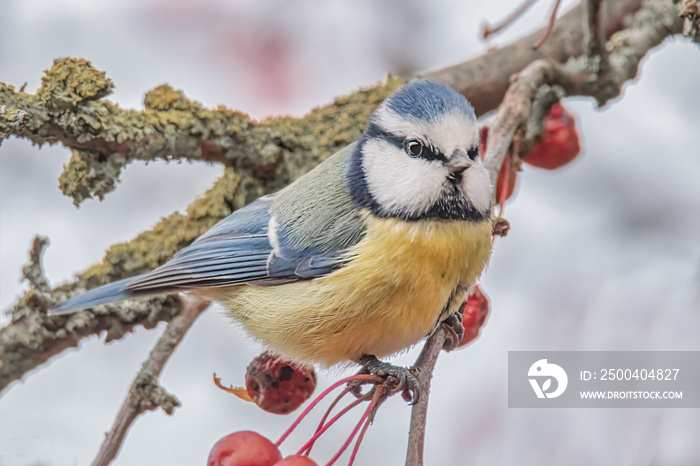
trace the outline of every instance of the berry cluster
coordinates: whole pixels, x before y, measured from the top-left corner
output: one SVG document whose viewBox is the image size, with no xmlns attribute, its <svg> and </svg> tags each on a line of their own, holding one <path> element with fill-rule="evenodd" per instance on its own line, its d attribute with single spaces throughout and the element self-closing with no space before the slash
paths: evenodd
<svg viewBox="0 0 700 466">
<path fill-rule="evenodd" d="M 209 455 L 207 466 L 311 466 L 318 465 L 309 456 L 315 442 L 335 423 L 354 408 L 364 402 L 369 402 L 362 415 L 347 439 L 327 465 L 333 465 L 357 437 L 348 465 L 352 465 L 365 434 L 379 406 L 390 394 L 389 381 L 377 376 L 362 373 L 340 380 L 332 385 L 311 402 L 275 444 L 256 432 L 247 431 L 235 432 L 224 437 L 215 444 Z M 287 414 L 296 409 L 308 399 L 315 389 L 317 378 L 313 368 L 301 366 L 264 352 L 253 360 L 246 370 L 245 388 L 224 387 L 215 375 L 214 380 L 217 386 L 245 400 L 254 402 L 265 411 L 277 414 Z M 344 384 L 344 388 L 331 403 L 322 417 L 312 437 L 294 454 L 283 459 L 279 449 L 280 445 L 313 409 L 330 393 Z M 458 347 L 465 346 L 477 338 L 489 312 L 489 300 L 478 285 L 470 293 L 463 310 L 463 325 L 466 331 Z M 346 395 L 354 395 L 355 399 L 348 403 L 331 417 L 336 407 Z M 373 388 L 363 394 L 361 387 L 366 384 Z"/>
<path fill-rule="evenodd" d="M 313 401 L 292 424 L 276 443 L 254 432 L 248 431 L 235 432 L 216 442 L 209 455 L 207 466 L 312 466 L 318 464 L 309 458 L 313 445 L 330 427 L 351 410 L 363 402 L 370 401 L 368 406 L 348 438 L 335 455 L 326 465 L 331 466 L 347 449 L 354 439 L 358 436 L 349 461 L 349 465 L 353 464 L 363 438 L 376 413 L 377 408 L 386 398 L 388 393 L 386 381 L 380 377 L 367 374 L 357 374 L 334 383 Z M 314 435 L 294 454 L 283 459 L 279 449 L 281 444 L 313 409 L 321 401 L 334 390 L 342 385 L 346 386 L 330 405 L 321 420 Z M 260 368 L 251 375 L 249 369 L 246 378 L 246 385 L 250 387 L 250 379 L 266 379 L 270 381 L 279 373 L 281 368 L 292 363 L 274 357 L 271 362 L 269 354 L 264 354 L 255 359 L 251 365 Z M 291 397 L 299 393 L 311 393 L 304 389 L 306 382 L 305 377 L 298 377 L 302 389 L 294 384 L 267 388 L 273 394 L 275 399 L 283 399 L 287 394 Z M 334 409 L 347 394 L 353 394 L 356 398 L 337 413 L 329 419 Z M 215 379 L 218 386 L 245 399 L 238 389 L 225 388 Z M 372 384 L 372 389 L 365 393 L 360 390 L 364 384 Z M 252 394 L 249 401 L 255 401 Z M 289 408 L 289 402 L 282 405 Z"/>
</svg>

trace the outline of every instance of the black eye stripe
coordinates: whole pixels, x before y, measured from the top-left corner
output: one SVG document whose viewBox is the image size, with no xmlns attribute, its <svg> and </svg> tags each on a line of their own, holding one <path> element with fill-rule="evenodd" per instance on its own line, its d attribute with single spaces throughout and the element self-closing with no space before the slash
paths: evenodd
<svg viewBox="0 0 700 466">
<path fill-rule="evenodd" d="M 438 150 L 431 144 L 426 144 L 419 140 L 414 138 L 407 138 L 404 143 L 406 149 L 409 154 L 414 157 L 418 157 L 429 161 L 438 160 L 446 163 L 447 161 L 446 157 Z M 408 146 L 415 142 L 421 144 L 422 150 L 419 155 L 415 155 L 408 150 Z"/>
<path fill-rule="evenodd" d="M 446 163 L 447 161 L 446 157 L 442 153 L 431 146 L 425 148 L 421 157 L 425 159 L 430 161 L 434 160 L 438 160 Z"/>
<path fill-rule="evenodd" d="M 365 132 L 366 136 L 371 139 L 383 139 L 400 148 L 404 145 L 404 138 L 395 135 L 389 132 L 382 129 L 375 123 L 371 123 L 368 127 Z"/>
<path fill-rule="evenodd" d="M 479 153 L 478 147 L 471 147 L 467 152 L 468 157 L 472 160 L 475 160 Z"/>
<path fill-rule="evenodd" d="M 407 142 L 415 140 L 423 144 L 423 149 L 421 154 L 416 158 L 422 158 L 429 161 L 438 160 L 444 163 L 447 163 L 447 158 L 438 150 L 433 145 L 423 143 L 423 142 L 416 138 L 403 138 L 387 131 L 381 128 L 375 123 L 371 122 L 368 126 L 365 132 L 365 137 L 372 139 L 376 138 L 385 140 L 396 146 L 405 150 Z"/>
</svg>

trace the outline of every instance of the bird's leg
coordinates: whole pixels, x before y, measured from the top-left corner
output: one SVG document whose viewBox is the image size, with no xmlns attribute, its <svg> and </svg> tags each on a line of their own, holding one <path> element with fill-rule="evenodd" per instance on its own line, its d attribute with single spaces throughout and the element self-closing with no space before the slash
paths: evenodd
<svg viewBox="0 0 700 466">
<path fill-rule="evenodd" d="M 363 367 L 361 373 L 369 373 L 386 379 L 388 388 L 392 394 L 400 391 L 404 392 L 404 399 L 410 399 L 414 405 L 420 399 L 420 390 L 419 383 L 415 375 L 412 373 L 410 368 L 400 366 L 396 366 L 380 360 L 373 355 L 364 355 L 358 361 Z"/>
<path fill-rule="evenodd" d="M 464 335 L 465 329 L 462 322 L 463 320 L 463 307 L 461 305 L 459 310 L 454 313 L 440 324 L 445 329 L 447 334 L 444 342 L 443 349 L 448 352 L 452 351 L 458 348 L 458 346 Z"/>
</svg>

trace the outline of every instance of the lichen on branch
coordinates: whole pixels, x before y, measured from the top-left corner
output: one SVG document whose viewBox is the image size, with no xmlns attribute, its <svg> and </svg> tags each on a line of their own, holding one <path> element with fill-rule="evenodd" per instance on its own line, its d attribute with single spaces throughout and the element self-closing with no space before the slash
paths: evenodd
<svg viewBox="0 0 700 466">
<path fill-rule="evenodd" d="M 368 118 L 379 103 L 403 84 L 402 80 L 393 78 L 314 110 L 302 119 L 287 117 L 254 122 L 245 115 L 226 109 L 207 110 L 167 86 L 160 86 L 146 95 L 147 109 L 141 112 L 123 109 L 101 97 L 112 85 L 85 60 L 62 59 L 46 74 L 51 76 L 34 96 L 0 83 L 0 128 L 4 137 L 14 134 L 39 144 L 59 142 L 73 149 L 73 156 L 60 178 L 61 187 L 78 202 L 88 195 L 102 195 L 115 187 L 120 169 L 130 161 L 166 157 L 167 149 L 156 145 L 159 140 L 168 140 L 167 146 L 188 147 L 193 144 L 204 149 L 192 157 L 182 151 L 182 157 L 222 162 L 227 165 L 222 176 L 204 195 L 193 201 L 184 214 L 175 213 L 163 219 L 153 228 L 128 241 L 110 247 L 102 261 L 78 275 L 75 280 L 55 287 L 39 290 L 31 286 L 8 311 L 11 320 L 0 332 L 0 391 L 27 372 L 68 348 L 75 347 L 82 338 L 106 332 L 106 340 L 121 338 L 139 324 L 151 328 L 161 321 L 169 321 L 180 312 L 180 299 L 172 296 L 109 305 L 67 316 L 47 316 L 46 311 L 51 305 L 100 285 L 149 271 L 170 259 L 176 251 L 187 245 L 233 211 L 261 196 L 278 190 L 305 173 L 336 151 L 359 138 Z M 152 138 L 144 136 L 142 129 L 152 123 L 151 118 L 164 123 Z M 79 86 L 75 77 L 81 75 L 100 84 Z M 134 124 L 125 140 L 119 128 Z M 229 134 L 232 142 L 223 145 L 218 135 Z M 89 120 L 91 130 L 76 125 Z M 75 87 L 74 91 L 60 90 L 61 85 Z M 69 101 L 77 103 L 72 107 L 65 107 Z"/>
<path fill-rule="evenodd" d="M 61 58 L 46 73 L 35 95 L 17 91 L 13 87 L 0 82 L 0 139 L 13 135 L 27 139 L 39 145 L 60 143 L 72 150 L 72 156 L 59 180 L 61 190 L 78 204 L 93 196 L 101 199 L 116 187 L 121 172 L 125 165 L 135 160 L 181 160 L 215 162 L 238 169 L 250 171 L 254 177 L 293 180 L 305 172 L 310 162 L 316 164 L 337 150 L 358 138 L 369 116 L 379 103 L 404 83 L 402 79 L 390 77 L 384 82 L 336 100 L 329 105 L 315 109 L 303 118 L 281 117 L 255 121 L 245 114 L 221 106 L 209 109 L 167 85 L 161 85 L 145 94 L 143 110 L 123 109 L 105 98 L 114 88 L 112 81 L 85 59 Z"/>
<path fill-rule="evenodd" d="M 246 115 L 223 107 L 208 109 L 165 84 L 146 93 L 143 110 L 123 109 L 106 99 L 115 86 L 110 79 L 85 59 L 61 58 L 46 73 L 36 94 L 29 94 L 0 82 L 0 142 L 10 135 L 26 138 L 39 145 L 59 143 L 72 150 L 72 156 L 59 180 L 60 189 L 78 204 L 91 197 L 102 198 L 116 188 L 123 167 L 134 160 L 200 160 L 220 163 L 238 169 L 248 169 L 254 177 L 293 180 L 305 172 L 307 160 L 321 161 L 329 154 L 357 139 L 368 117 L 380 102 L 404 83 L 403 79 L 391 78 L 375 86 L 352 93 L 299 119 L 284 117 L 254 121 Z M 585 53 L 582 43 L 583 32 L 582 6 L 578 5 L 559 18 L 548 43 L 535 53 L 531 49 L 532 43 L 543 34 L 541 29 L 518 41 L 466 62 L 418 76 L 449 84 L 465 95 L 473 104 L 479 115 L 492 110 L 499 105 L 509 84 L 509 76 L 521 70 L 535 58 L 545 58 L 560 63 Z M 603 4 L 602 28 L 606 38 L 623 27 L 627 15 L 638 10 L 642 0 L 619 0 Z"/>
<path fill-rule="evenodd" d="M 79 275 L 75 280 L 51 289 L 35 273 L 27 275 L 33 286 L 18 299 L 8 312 L 12 320 L 0 330 L 0 391 L 35 367 L 88 336 L 107 331 L 107 339 L 119 338 L 138 324 L 151 328 L 161 321 L 169 321 L 182 309 L 179 297 L 157 298 L 109 305 L 67 316 L 49 317 L 45 312 L 52 304 L 99 285 L 152 270 L 228 214 L 264 194 L 279 190 L 339 149 L 359 138 L 369 116 L 379 103 L 405 82 L 392 77 L 377 85 L 335 100 L 299 119 L 286 117 L 254 121 L 245 115 L 222 107 L 207 109 L 165 84 L 145 94 L 145 110 L 127 110 L 105 99 L 114 86 L 107 76 L 82 59 L 60 59 L 48 70 L 39 90 L 32 95 L 0 82 L 0 140 L 14 134 L 38 144 L 62 143 L 74 153 L 61 178 L 61 188 L 78 203 L 90 196 L 101 197 L 113 189 L 124 166 L 134 160 L 202 160 L 226 165 L 225 173 L 206 194 L 192 203 L 184 214 L 175 213 L 161 220 L 153 229 L 108 250 L 103 261 Z M 509 67 L 521 65 L 518 76 L 492 127 L 486 160 L 493 172 L 501 163 L 515 133 L 526 128 L 532 101 L 542 84 L 555 84 L 571 95 L 595 96 L 600 102 L 619 94 L 623 84 L 636 76 L 641 58 L 666 37 L 682 32 L 678 8 L 671 0 L 647 0 L 629 28 L 611 36 L 610 68 L 606 76 L 585 76 L 577 66 L 563 66 L 558 56 L 536 61 L 547 49 L 547 43 L 536 53 L 531 50 L 532 35 L 506 47 L 473 60 L 423 76 L 453 84 L 483 111 L 495 108 L 502 100 L 510 82 Z M 604 29 L 606 37 L 630 23 L 626 15 L 639 9 L 640 0 L 605 1 Z M 582 38 L 582 7 L 560 17 L 548 44 L 566 27 Z M 683 21 L 697 24 L 697 15 L 691 11 Z M 582 53 L 583 43 L 568 50 L 571 56 Z"/>
</svg>

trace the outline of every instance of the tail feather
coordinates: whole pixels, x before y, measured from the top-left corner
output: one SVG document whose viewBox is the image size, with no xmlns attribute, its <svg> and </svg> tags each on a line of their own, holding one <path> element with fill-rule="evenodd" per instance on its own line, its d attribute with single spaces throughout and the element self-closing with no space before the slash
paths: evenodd
<svg viewBox="0 0 700 466">
<path fill-rule="evenodd" d="M 49 315 L 59 315 L 73 312 L 102 304 L 163 293 L 163 289 L 153 290 L 146 290 L 136 291 L 127 289 L 127 285 L 134 279 L 130 278 L 115 282 L 90 290 L 83 294 L 69 299 L 53 307 L 48 311 Z"/>
</svg>

